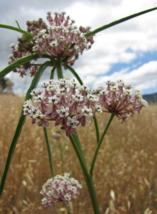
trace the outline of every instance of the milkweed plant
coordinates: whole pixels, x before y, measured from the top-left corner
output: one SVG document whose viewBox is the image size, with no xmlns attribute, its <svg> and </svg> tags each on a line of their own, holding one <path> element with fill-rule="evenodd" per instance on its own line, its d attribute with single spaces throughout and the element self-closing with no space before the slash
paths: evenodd
<svg viewBox="0 0 157 214">
<path fill-rule="evenodd" d="M 106 133 L 114 117 L 116 117 L 123 124 L 137 112 L 139 114 L 142 108 L 148 106 L 147 102 L 143 99 L 140 91 L 136 90 L 133 95 L 131 90 L 133 86 L 125 84 L 120 78 L 117 82 L 108 81 L 95 89 L 91 89 L 86 85 L 84 85 L 77 72 L 72 67 L 85 50 L 89 50 L 94 44 L 94 37 L 96 37 L 97 33 L 128 20 L 157 9 L 156 7 L 120 19 L 91 31 L 91 27 L 76 26 L 74 21 L 64 12 L 60 13 L 55 12 L 53 16 L 50 11 L 47 14 L 47 23 L 41 17 L 36 21 L 27 21 L 27 31 L 22 30 L 19 26 L 15 27 L 7 25 L 0 24 L 0 27 L 10 29 L 22 33 L 22 37 L 18 37 L 18 45 L 12 43 L 10 46 L 12 52 L 9 56 L 9 65 L 0 72 L 0 79 L 12 71 L 18 73 L 20 77 L 30 74 L 33 78 L 25 97 L 25 100 L 21 114 L 9 151 L 3 175 L 1 180 L 0 191 L 0 195 L 2 195 L 9 168 L 16 145 L 25 121 L 26 116 L 31 117 L 32 124 L 43 127 L 44 136 L 46 141 L 51 172 L 50 178 L 43 185 L 40 192 L 42 196 L 41 202 L 43 206 L 49 207 L 56 203 L 61 203 L 65 205 L 69 213 L 71 213 L 69 203 L 81 193 L 82 185 L 67 172 L 63 175 L 55 175 L 53 169 L 53 165 L 51 157 L 51 151 L 47 132 L 47 128 L 57 126 L 64 131 L 66 135 L 70 140 L 75 151 L 83 172 L 94 214 L 100 214 L 100 205 L 98 201 L 94 185 L 93 175 L 95 163 L 102 143 Z M 88 166 L 77 131 L 77 126 L 81 126 L 85 128 L 86 124 L 93 120 L 94 122 L 97 142 L 95 151 L 90 168 Z M 110 118 L 100 137 L 99 133 L 99 129 L 96 117 L 97 114 L 106 114 L 110 114 Z M 51 67 L 50 80 L 42 83 L 41 88 L 35 88 L 42 77 L 43 72 L 47 67 Z M 68 69 L 75 77 L 70 80 L 64 79 L 64 69 Z M 46 62 L 40 64 L 36 61 L 41 58 L 45 58 Z M 54 79 L 54 74 L 56 70 L 58 79 Z"/>
</svg>

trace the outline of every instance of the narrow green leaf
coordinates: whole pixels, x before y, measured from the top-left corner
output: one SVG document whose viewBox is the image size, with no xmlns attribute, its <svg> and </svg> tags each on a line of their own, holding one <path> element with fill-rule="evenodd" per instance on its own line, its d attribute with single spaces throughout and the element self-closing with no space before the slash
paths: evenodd
<svg viewBox="0 0 157 214">
<path fill-rule="evenodd" d="M 33 37 L 32 34 L 28 33 L 28 32 L 23 30 L 19 28 L 17 28 L 13 26 L 2 24 L 0 24 L 0 28 L 4 28 L 9 29 L 20 32 L 21 33 L 28 37 L 28 38 L 32 40 Z"/>
<path fill-rule="evenodd" d="M 51 149 L 48 136 L 47 131 L 48 130 L 44 127 L 43 127 L 45 139 L 47 147 L 48 154 L 50 167 L 51 173 L 52 178 L 53 176 L 53 169 L 52 160 Z"/>
<path fill-rule="evenodd" d="M 141 12 L 136 13 L 126 17 L 120 19 L 110 23 L 98 28 L 93 31 L 90 32 L 86 34 L 86 38 L 87 38 L 93 35 L 106 29 L 121 23 L 126 21 L 128 20 L 144 14 L 155 10 L 157 9 L 157 7 L 152 8 L 147 10 L 145 10 Z"/>
<path fill-rule="evenodd" d="M 63 63 L 63 67 L 64 66 L 69 69 L 79 82 L 81 86 L 82 84 L 83 86 L 83 82 L 77 73 L 72 67 L 65 63 Z"/>
<path fill-rule="evenodd" d="M 1 79 L 10 72 L 19 66 L 28 62 L 34 59 L 41 58 L 50 58 L 50 57 L 46 55 L 42 55 L 42 57 L 39 56 L 38 53 L 36 53 L 34 54 L 20 58 L 21 59 L 18 59 L 14 62 L 9 65 L 1 71 L 0 72 L 0 79 Z M 51 67 L 52 63 L 54 62 L 51 62 L 51 64 L 49 64 Z"/>
<path fill-rule="evenodd" d="M 17 20 L 15 20 L 16 23 L 19 29 L 21 29 L 19 24 Z"/>
<path fill-rule="evenodd" d="M 64 66 L 70 70 L 79 82 L 81 86 L 82 84 L 83 86 L 83 82 L 77 73 L 72 67 L 65 63 L 63 63 L 63 67 Z M 94 114 L 93 118 L 96 132 L 97 142 L 98 144 L 99 142 L 99 129 L 96 117 Z"/>
<path fill-rule="evenodd" d="M 19 66 L 28 62 L 34 59 L 40 58 L 39 57 L 39 56 L 37 53 L 35 54 L 23 57 L 17 60 L 9 65 L 1 71 L 0 72 L 0 79 L 1 79 L 11 71 L 18 67 Z"/>
<path fill-rule="evenodd" d="M 3 191 L 9 168 L 14 152 L 18 139 L 22 130 L 23 124 L 24 126 L 25 119 L 25 115 L 23 115 L 23 109 L 21 112 L 21 115 L 17 126 L 16 129 L 11 145 L 9 151 L 5 167 L 1 182 L 0 189 L 0 197 Z M 46 62 L 42 65 L 41 65 L 33 79 L 31 84 L 26 94 L 25 99 L 26 100 L 30 99 L 31 97 L 30 92 L 36 87 L 43 72 L 46 68 L 48 65 L 49 67 L 50 61 Z"/>
</svg>

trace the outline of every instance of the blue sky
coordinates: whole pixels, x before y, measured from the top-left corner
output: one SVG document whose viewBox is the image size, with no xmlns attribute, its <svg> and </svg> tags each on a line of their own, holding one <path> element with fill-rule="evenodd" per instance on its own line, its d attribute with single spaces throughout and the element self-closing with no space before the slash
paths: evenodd
<svg viewBox="0 0 157 214">
<path fill-rule="evenodd" d="M 154 20 L 157 20 L 157 10 L 155 11 L 131 20 L 108 29 L 95 35 L 94 39 L 95 41 L 91 49 L 83 53 L 75 63 L 74 68 L 79 74 L 85 83 L 91 87 L 96 87 L 100 85 L 104 85 L 106 80 L 110 79 L 114 81 L 121 79 L 133 85 L 135 89 L 140 89 L 144 94 L 157 92 L 157 25 Z M 92 30 L 115 20 L 137 12 L 157 6 L 156 0 L 146 1 L 148 0 L 103 0 L 75 1 L 71 0 L 63 1 L 57 1 L 39 0 L 27 1 L 13 0 L 8 0 L 0 3 L 0 19 L 2 23 L 16 26 L 15 20 L 19 21 L 21 28 L 26 29 L 26 20 L 36 20 L 40 17 L 46 20 L 46 13 L 49 11 L 53 12 L 57 11 L 60 12 L 65 11 L 71 18 L 75 20 L 77 26 L 91 26 Z M 14 43 L 17 44 L 17 37 L 21 35 L 16 32 L 11 32 L 8 30 L 0 29 L 0 36 L 4 39 L 0 41 L 1 47 L 0 69 L 3 69 L 8 64 L 8 57 L 11 52 L 9 48 L 10 43 Z M 12 73 L 7 76 L 14 81 L 14 92 L 18 94 L 24 93 L 31 81 L 31 79 L 28 74 L 26 78 L 22 79 L 16 73 Z M 49 70 L 46 70 L 40 83 L 49 79 Z M 72 75 L 65 70 L 65 75 L 72 78 Z"/>
</svg>

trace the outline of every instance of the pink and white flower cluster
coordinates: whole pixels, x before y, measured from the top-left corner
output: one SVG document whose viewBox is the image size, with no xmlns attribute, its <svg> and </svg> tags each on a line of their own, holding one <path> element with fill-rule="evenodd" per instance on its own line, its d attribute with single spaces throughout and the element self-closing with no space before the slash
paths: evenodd
<svg viewBox="0 0 157 214">
<path fill-rule="evenodd" d="M 32 63 L 36 64 L 38 62 L 35 60 L 33 60 L 31 61 L 19 66 L 12 71 L 15 72 L 16 72 L 20 74 L 20 77 L 22 77 L 26 75 L 26 72 L 29 68 L 30 72 L 30 75 L 33 76 L 35 75 L 39 67 L 37 65 L 31 66 L 31 62 Z M 13 63 L 15 61 L 20 58 L 27 56 L 31 54 L 28 50 L 27 52 L 25 51 L 19 51 L 19 49 L 17 45 L 16 47 L 14 43 L 13 42 L 10 46 L 11 49 L 12 47 L 12 54 L 9 55 L 9 64 Z"/>
<path fill-rule="evenodd" d="M 73 65 L 76 59 L 78 59 L 79 55 L 83 53 L 84 50 L 88 50 L 94 42 L 93 37 L 86 38 L 85 34 L 90 32 L 90 27 L 84 27 L 80 26 L 79 29 L 74 25 L 75 21 L 71 20 L 69 16 L 65 17 L 65 12 L 59 13 L 55 12 L 53 17 L 51 16 L 51 12 L 47 12 L 47 18 L 49 25 L 46 24 L 41 18 L 37 21 L 27 21 L 27 29 L 29 33 L 33 35 L 33 41 L 28 38 L 24 35 L 18 38 L 19 42 L 17 46 L 11 43 L 12 53 L 9 57 L 10 59 L 9 64 L 15 61 L 19 58 L 35 53 L 38 53 L 41 58 L 43 54 L 49 57 L 54 59 L 58 58 L 63 59 L 68 64 Z M 27 64 L 21 65 L 18 69 L 14 69 L 14 72 L 20 73 L 20 76 L 23 77 L 28 69 L 30 69 L 31 76 L 35 75 L 37 68 L 36 66 L 31 67 L 30 61 Z"/>
<path fill-rule="evenodd" d="M 105 82 L 107 86 L 105 90 L 104 87 L 99 87 L 96 89 L 91 90 L 85 85 L 80 86 L 75 79 L 70 80 L 60 79 L 58 80 L 51 80 L 42 84 L 44 90 L 40 89 L 34 89 L 31 93 L 34 103 L 36 103 L 36 106 L 34 106 L 31 100 L 25 101 L 23 110 L 25 115 L 30 115 L 32 119 L 32 123 L 36 123 L 40 126 L 44 125 L 46 128 L 49 127 L 49 121 L 55 121 L 55 125 L 61 125 L 61 129 L 65 130 L 67 137 L 71 133 L 76 134 L 76 128 L 80 123 L 83 128 L 85 126 L 86 122 L 91 121 L 96 112 L 100 113 L 105 112 L 112 113 L 116 115 L 122 122 L 126 120 L 129 116 L 133 116 L 134 112 L 136 111 L 140 113 L 141 108 L 148 105 L 146 101 L 142 99 L 141 91 L 135 91 L 135 95 L 131 96 L 131 85 L 124 85 L 124 83 L 121 79 L 117 83 L 109 81 Z"/>
<path fill-rule="evenodd" d="M 82 187 L 76 179 L 72 178 L 70 178 L 70 174 L 69 173 L 65 173 L 64 176 L 58 175 L 53 178 L 48 179 L 46 183 L 42 186 L 42 190 L 40 192 L 44 197 L 41 202 L 44 205 L 50 206 L 51 205 L 54 203 L 58 202 L 62 202 L 65 204 L 67 204 L 80 193 L 80 190 Z"/>
</svg>

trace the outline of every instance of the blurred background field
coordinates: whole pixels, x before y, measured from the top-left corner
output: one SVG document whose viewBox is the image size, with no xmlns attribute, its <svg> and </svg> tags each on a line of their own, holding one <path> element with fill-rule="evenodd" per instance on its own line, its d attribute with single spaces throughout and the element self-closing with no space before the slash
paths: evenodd
<svg viewBox="0 0 157 214">
<path fill-rule="evenodd" d="M 102 214 L 153 214 L 157 213 L 157 106 L 152 104 L 148 108 L 142 109 L 140 115 L 135 115 L 125 123 L 121 125 L 117 118 L 115 117 L 108 131 L 103 143 L 95 166 L 94 175 L 94 180 L 101 211 Z M 0 213 L 5 214 L 47 214 L 52 213 L 57 214 L 67 214 L 66 210 L 59 204 L 48 209 L 41 206 L 41 202 L 42 196 L 39 194 L 41 187 L 51 175 L 49 165 L 45 140 L 42 127 L 35 125 L 31 125 L 31 119 L 27 118 L 17 145 L 15 151 L 11 165 L 3 194 L 0 201 Z M 53 139 L 52 134 L 60 128 L 54 126 L 53 121 L 48 130 L 51 145 L 53 152 L 53 156 L 54 175 L 61 174 L 64 172 L 68 172 L 83 185 L 80 196 L 75 199 L 70 205 L 73 214 L 92 214 L 93 212 L 81 169 L 74 151 L 68 138 L 63 135 L 59 140 Z M 0 177 L 2 176 L 9 148 L 21 111 L 23 103 L 23 99 L 12 95 L 0 95 Z M 96 137 L 93 123 L 87 125 L 84 129 L 80 127 L 78 130 L 83 148 L 88 164 L 90 165 L 96 146 Z M 98 114 L 99 127 L 102 132 L 109 118 L 109 114 Z"/>
</svg>

